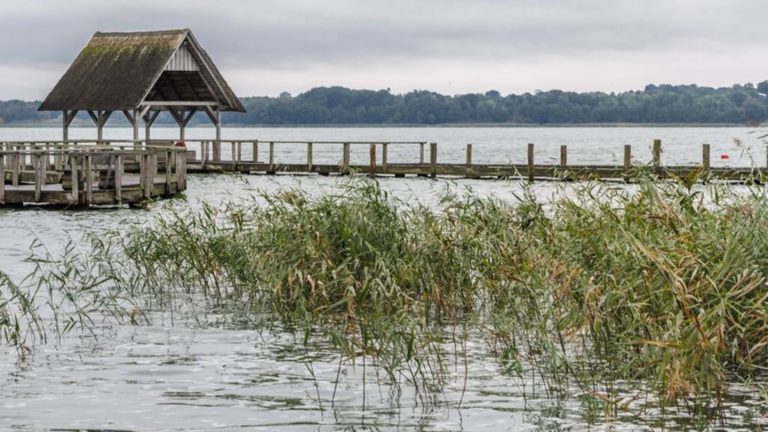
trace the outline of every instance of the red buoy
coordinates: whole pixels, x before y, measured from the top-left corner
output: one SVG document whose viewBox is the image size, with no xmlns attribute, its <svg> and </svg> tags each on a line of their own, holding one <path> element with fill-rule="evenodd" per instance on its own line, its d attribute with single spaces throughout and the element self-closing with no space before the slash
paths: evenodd
<svg viewBox="0 0 768 432">
<path fill-rule="evenodd" d="M 186 147 L 186 145 L 185 141 L 181 140 L 179 142 L 178 140 L 175 144 L 176 147 Z"/>
<path fill-rule="evenodd" d="M 720 157 L 722 160 L 726 160 L 730 159 L 730 156 L 728 154 L 724 153 L 720 155 Z"/>
</svg>

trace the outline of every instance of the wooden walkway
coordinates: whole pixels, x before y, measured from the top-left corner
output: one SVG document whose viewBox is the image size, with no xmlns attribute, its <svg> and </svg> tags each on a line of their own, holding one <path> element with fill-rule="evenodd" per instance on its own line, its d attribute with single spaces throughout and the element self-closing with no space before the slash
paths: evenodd
<svg viewBox="0 0 768 432">
<path fill-rule="evenodd" d="M 0 143 L 0 206 L 47 205 L 71 207 L 139 205 L 148 200 L 169 197 L 186 190 L 186 149 L 164 146 L 146 146 L 140 143 L 127 145 L 105 145 L 92 142 L 73 142 L 63 143 L 32 143 L 26 142 Z"/>
<path fill-rule="evenodd" d="M 703 144 L 701 164 L 693 166 L 664 166 L 661 160 L 662 148 L 660 139 L 653 142 L 651 163 L 638 165 L 632 163 L 632 146 L 624 146 L 623 165 L 572 165 L 568 163 L 568 148 L 560 146 L 560 164 L 543 165 L 535 163 L 535 145 L 530 143 L 527 148 L 527 164 L 478 164 L 473 161 L 473 145 L 467 144 L 465 163 L 439 163 L 437 143 L 420 142 L 262 141 L 257 140 L 203 141 L 188 140 L 184 149 L 171 140 L 155 140 L 148 143 L 137 141 L 0 142 L 0 206 L 9 206 L 49 204 L 68 207 L 139 205 L 148 200 L 169 197 L 186 190 L 186 173 L 212 173 L 233 172 L 253 174 L 291 174 L 405 176 L 541 180 L 602 180 L 631 182 L 641 170 L 658 179 L 689 177 L 697 181 L 762 182 L 768 172 L 767 168 L 716 168 L 710 166 L 710 145 Z M 412 154 L 414 162 L 392 163 L 389 159 L 390 146 L 407 146 L 414 150 L 398 154 L 401 161 L 404 154 Z M 367 158 L 361 158 L 360 151 L 352 164 L 351 151 L 353 146 L 368 148 Z M 276 147 L 288 148 L 289 161 L 276 160 Z M 316 150 L 321 146 L 336 146 L 340 151 L 337 157 L 326 148 L 321 154 Z M 315 163 L 316 152 L 323 157 L 324 163 Z"/>
<path fill-rule="evenodd" d="M 229 159 L 221 158 L 221 148 L 213 152 L 218 158 L 211 158 L 211 150 L 217 144 L 212 141 L 189 141 L 185 142 L 193 154 L 189 162 L 189 173 L 236 172 L 254 174 L 260 173 L 271 174 L 285 173 L 290 174 L 313 173 L 323 175 L 364 174 L 378 176 L 395 176 L 450 177 L 484 179 L 508 179 L 568 181 L 583 180 L 600 180 L 629 182 L 643 170 L 658 179 L 695 176 L 703 181 L 715 180 L 731 182 L 759 182 L 768 172 L 767 168 L 710 167 L 710 144 L 703 144 L 701 149 L 702 161 L 700 165 L 666 166 L 661 163 L 662 145 L 661 140 L 654 140 L 652 150 L 652 160 L 649 164 L 637 165 L 632 162 L 632 145 L 623 146 L 623 165 L 573 165 L 568 163 L 568 148 L 564 145 L 560 147 L 560 164 L 544 165 L 535 163 L 535 145 L 529 143 L 527 147 L 527 164 L 478 164 L 473 161 L 473 144 L 466 144 L 466 157 L 464 163 L 439 163 L 438 158 L 438 144 L 425 142 L 360 142 L 322 141 L 317 142 L 240 140 L 221 141 L 220 146 L 230 147 Z M 393 145 L 417 147 L 418 160 L 411 163 L 391 163 L 388 159 L 388 148 Z M 316 147 L 328 145 L 341 147 L 338 164 L 318 164 L 314 162 Z M 301 161 L 276 161 L 276 146 L 305 147 L 307 156 Z M 352 146 L 368 146 L 368 162 L 364 164 L 350 162 L 350 150 Z"/>
</svg>

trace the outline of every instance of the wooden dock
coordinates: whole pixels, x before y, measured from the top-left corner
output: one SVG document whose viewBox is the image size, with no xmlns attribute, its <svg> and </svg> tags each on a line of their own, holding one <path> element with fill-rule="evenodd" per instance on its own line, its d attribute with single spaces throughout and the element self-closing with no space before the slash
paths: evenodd
<svg viewBox="0 0 768 432">
<path fill-rule="evenodd" d="M 657 179 L 674 178 L 691 178 L 697 181 L 762 182 L 768 172 L 768 167 L 750 168 L 718 168 L 710 166 L 710 145 L 704 144 L 701 149 L 702 160 L 699 165 L 667 166 L 661 163 L 662 148 L 660 140 L 653 141 L 651 163 L 639 165 L 632 163 L 632 146 L 624 145 L 623 165 L 576 165 L 568 163 L 568 148 L 560 146 L 560 164 L 536 164 L 534 143 L 527 146 L 527 162 L 522 164 L 478 164 L 473 161 L 473 145 L 467 143 L 465 163 L 441 163 L 438 159 L 438 144 L 426 142 L 380 142 L 223 140 L 219 141 L 187 140 L 182 148 L 173 140 L 131 141 L 0 142 L 0 206 L 39 205 L 46 204 L 68 207 L 139 205 L 148 200 L 169 197 L 186 190 L 186 173 L 296 174 L 442 177 L 484 179 L 553 180 L 557 181 L 598 180 L 631 182 L 641 171 Z M 399 153 L 412 155 L 414 161 L 393 163 L 388 159 L 391 146 L 407 147 L 409 151 Z M 323 150 L 324 163 L 317 163 L 315 157 L 320 146 L 335 146 L 341 151 L 337 154 Z M 368 148 L 365 164 L 357 152 L 356 164 L 352 162 L 351 149 L 356 146 Z M 290 160 L 277 160 L 277 147 L 289 148 Z"/>
<path fill-rule="evenodd" d="M 149 200 L 170 197 L 186 189 L 186 149 L 168 146 L 147 146 L 141 143 L 112 144 L 78 141 L 62 142 L 4 142 L 0 144 L 0 206 L 46 205 L 74 207 L 139 205 Z"/>
<path fill-rule="evenodd" d="M 234 172 L 252 174 L 298 174 L 341 175 L 358 174 L 401 177 L 410 176 L 485 179 L 553 180 L 558 181 L 595 180 L 630 182 L 641 172 L 645 172 L 657 179 L 680 178 L 695 176 L 703 181 L 713 180 L 744 183 L 760 181 L 768 172 L 768 167 L 712 167 L 710 163 L 710 144 L 703 144 L 701 148 L 701 163 L 696 165 L 669 166 L 662 164 L 662 140 L 655 140 L 652 145 L 652 160 L 647 164 L 636 164 L 632 162 L 632 145 L 623 145 L 623 165 L 577 165 L 568 163 L 568 149 L 566 145 L 560 146 L 560 164 L 536 164 L 534 144 L 527 144 L 527 162 L 522 164 L 478 164 L 473 161 L 473 144 L 466 144 L 466 157 L 464 163 L 440 163 L 438 159 L 438 144 L 426 142 L 399 142 L 285 141 L 229 140 L 220 142 L 189 140 L 185 142 L 192 155 L 188 169 L 190 173 Z M 414 163 L 391 163 L 388 158 L 389 148 L 394 145 L 413 147 Z M 341 147 L 337 163 L 317 164 L 314 157 L 318 146 L 332 146 Z M 305 148 L 306 156 L 301 160 L 279 161 L 275 158 L 277 146 Z M 350 155 L 352 146 L 363 146 L 368 148 L 367 164 L 351 163 Z M 222 157 L 221 146 L 229 149 L 229 158 Z M 217 146 L 218 151 L 210 151 Z"/>
</svg>

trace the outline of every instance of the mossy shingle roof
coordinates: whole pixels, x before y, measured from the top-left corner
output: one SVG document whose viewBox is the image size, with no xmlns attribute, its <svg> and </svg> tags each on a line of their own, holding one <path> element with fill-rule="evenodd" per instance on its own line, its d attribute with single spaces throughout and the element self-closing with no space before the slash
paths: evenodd
<svg viewBox="0 0 768 432">
<path fill-rule="evenodd" d="M 158 79 L 174 54 L 185 41 L 189 43 L 200 67 L 200 73 L 220 104 L 219 109 L 244 112 L 244 108 L 209 57 L 196 41 L 189 29 L 148 32 L 110 33 L 96 32 L 38 109 L 42 111 L 59 110 L 129 110 L 139 107 Z"/>
</svg>

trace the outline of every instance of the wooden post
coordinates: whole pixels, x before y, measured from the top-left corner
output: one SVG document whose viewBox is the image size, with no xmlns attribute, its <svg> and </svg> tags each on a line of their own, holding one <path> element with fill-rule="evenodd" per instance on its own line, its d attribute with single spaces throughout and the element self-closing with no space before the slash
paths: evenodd
<svg viewBox="0 0 768 432">
<path fill-rule="evenodd" d="M 709 171 L 710 169 L 710 144 L 703 144 L 702 149 L 702 166 L 704 171 Z"/>
<path fill-rule="evenodd" d="M 528 180 L 532 182 L 534 181 L 534 144 L 529 142 L 527 149 L 527 158 L 528 176 Z"/>
<path fill-rule="evenodd" d="M 260 141 L 256 140 L 252 143 L 252 160 L 254 163 L 258 163 L 258 146 L 259 142 Z"/>
<path fill-rule="evenodd" d="M 376 173 L 376 145 L 374 144 L 370 144 L 369 148 L 370 164 L 369 169 L 371 178 L 372 177 L 374 177 Z"/>
<path fill-rule="evenodd" d="M 115 159 L 115 196 L 118 203 L 122 205 L 122 187 L 123 165 L 123 154 L 118 154 Z"/>
<path fill-rule="evenodd" d="M 628 145 L 624 145 L 624 159 L 623 163 L 625 174 L 628 174 L 632 167 L 631 156 L 631 145 L 627 144 Z"/>
<path fill-rule="evenodd" d="M 73 153 L 70 158 L 71 179 L 72 183 L 71 189 L 72 197 L 72 203 L 76 205 L 79 204 L 79 177 L 78 173 L 80 168 L 79 165 L 79 157 Z"/>
<path fill-rule="evenodd" d="M 183 153 L 179 153 L 177 156 L 176 172 L 177 178 L 177 192 L 186 190 L 187 182 L 186 171 L 187 173 L 186 162 L 186 158 Z"/>
<path fill-rule="evenodd" d="M 382 146 L 382 169 L 385 174 L 388 170 L 388 143 L 383 143 Z"/>
<path fill-rule="evenodd" d="M 273 171 L 274 161 L 274 142 L 270 142 L 269 145 L 269 171 Z"/>
<path fill-rule="evenodd" d="M 19 186 L 20 164 L 20 151 L 17 145 L 17 150 L 13 153 L 11 157 L 12 169 L 12 186 Z"/>
<path fill-rule="evenodd" d="M 49 170 L 50 160 L 50 154 L 49 147 L 47 144 L 43 156 L 43 162 L 41 168 L 41 169 L 43 176 L 43 185 L 45 185 L 46 184 L 47 172 Z"/>
<path fill-rule="evenodd" d="M 420 154 L 419 163 L 422 164 L 424 163 L 424 147 L 425 143 L 423 142 L 421 142 L 419 143 L 420 147 Z"/>
<path fill-rule="evenodd" d="M 174 153 L 170 152 L 166 152 L 165 180 L 166 194 L 171 195 L 172 173 L 172 162 Z"/>
<path fill-rule="evenodd" d="M 563 168 L 567 167 L 567 145 L 561 145 L 560 148 L 560 166 Z"/>
<path fill-rule="evenodd" d="M 93 171 L 92 158 L 91 154 L 87 154 L 85 158 L 85 178 L 86 200 L 86 204 L 89 205 L 92 203 L 93 191 Z"/>
<path fill-rule="evenodd" d="M 43 183 L 44 179 L 44 175 L 42 171 L 42 164 L 43 160 L 42 155 L 38 154 L 32 156 L 33 166 L 34 164 L 35 187 L 34 198 L 35 202 L 39 202 L 41 198 L 42 188 Z"/>
<path fill-rule="evenodd" d="M 216 163 L 221 161 L 221 117 L 220 112 L 217 108 L 212 111 L 214 112 L 216 133 L 216 139 L 214 143 L 213 154 L 213 159 Z"/>
<path fill-rule="evenodd" d="M 470 143 L 466 145 L 465 170 L 465 175 L 466 177 L 470 177 L 470 173 L 472 165 L 472 155 L 473 145 Z"/>
<path fill-rule="evenodd" d="M 142 155 L 142 159 L 144 159 L 144 163 L 142 169 L 141 175 L 143 179 L 143 188 L 144 196 L 147 200 L 151 198 L 153 184 L 154 180 L 151 174 L 152 170 L 151 163 L 151 155 L 147 154 Z"/>
<path fill-rule="evenodd" d="M 132 113 L 132 132 L 133 144 L 134 148 L 140 147 L 139 140 L 139 130 L 140 114 L 138 109 L 134 109 Z M 149 129 L 147 129 L 146 133 L 149 134 Z M 148 137 L 146 143 L 148 146 Z"/>
<path fill-rule="evenodd" d="M 76 110 L 64 110 L 62 118 L 63 118 L 63 141 L 65 144 L 69 141 L 69 137 L 68 130 L 70 125 L 74 119 L 78 111 Z"/>
<path fill-rule="evenodd" d="M 4 153 L 0 153 L 0 203 L 5 203 L 5 168 L 6 156 Z"/>
<path fill-rule="evenodd" d="M 148 145 L 150 141 L 151 137 L 151 125 L 153 124 L 145 119 L 145 145 Z M 134 140 L 134 149 L 138 150 L 140 147 L 139 143 L 138 145 L 138 140 Z"/>
<path fill-rule="evenodd" d="M 204 169 L 207 164 L 207 162 L 209 158 L 209 145 L 208 141 L 202 141 L 201 144 L 201 162 Z"/>
<path fill-rule="evenodd" d="M 313 143 L 308 141 L 307 146 L 307 170 L 310 172 L 314 171 L 313 170 Z"/>
<path fill-rule="evenodd" d="M 436 166 L 437 162 L 437 143 L 430 143 L 430 153 L 431 177 L 434 178 L 436 177 L 437 170 Z"/>
<path fill-rule="evenodd" d="M 62 138 L 64 143 L 65 143 L 69 140 L 68 131 L 70 123 L 69 118 L 68 110 L 64 110 L 63 113 L 62 120 L 63 118 L 63 123 Z"/>
<path fill-rule="evenodd" d="M 350 144 L 348 143 L 344 143 L 343 146 L 342 164 L 343 168 L 342 172 L 347 172 L 349 171 L 350 161 Z"/>
<path fill-rule="evenodd" d="M 465 167 L 467 168 L 471 168 L 472 164 L 472 149 L 473 145 L 471 144 L 467 144 L 466 147 L 466 152 Z"/>
<path fill-rule="evenodd" d="M 657 139 L 653 141 L 653 161 L 652 163 L 655 168 L 657 168 L 661 166 L 661 140 Z"/>
<path fill-rule="evenodd" d="M 137 156 L 137 158 L 139 161 L 139 185 L 141 190 L 144 191 L 144 185 L 146 181 L 146 155 L 142 153 Z"/>
<path fill-rule="evenodd" d="M 231 154 L 232 168 L 232 172 L 235 172 L 237 168 L 237 144 L 234 140 L 231 143 Z"/>
<path fill-rule="evenodd" d="M 58 144 L 54 143 L 52 147 L 54 152 L 53 155 L 53 169 L 56 171 L 61 171 L 63 170 L 62 163 L 62 154 L 61 152 L 62 150 Z"/>
</svg>

